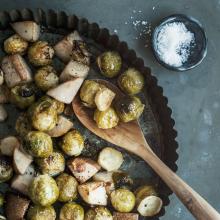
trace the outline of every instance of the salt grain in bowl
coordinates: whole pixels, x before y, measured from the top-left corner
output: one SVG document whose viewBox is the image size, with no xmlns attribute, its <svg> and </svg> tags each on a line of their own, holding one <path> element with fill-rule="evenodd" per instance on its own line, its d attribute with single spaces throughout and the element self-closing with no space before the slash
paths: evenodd
<svg viewBox="0 0 220 220">
<path fill-rule="evenodd" d="M 156 49 L 159 56 L 162 61 L 167 64 L 174 67 L 179 67 L 183 65 L 188 59 L 190 55 L 191 50 L 195 45 L 195 38 L 193 33 L 188 30 L 184 24 L 185 23 L 179 22 L 174 22 L 166 24 L 159 30 L 156 40 Z"/>
</svg>

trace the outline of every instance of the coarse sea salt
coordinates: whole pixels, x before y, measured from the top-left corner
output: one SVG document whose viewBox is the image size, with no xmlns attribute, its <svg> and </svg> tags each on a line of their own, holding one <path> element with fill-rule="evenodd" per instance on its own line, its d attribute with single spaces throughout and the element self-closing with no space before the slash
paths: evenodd
<svg viewBox="0 0 220 220">
<path fill-rule="evenodd" d="M 174 67 L 179 67 L 183 65 L 188 59 L 190 55 L 190 50 L 195 44 L 195 39 L 194 34 L 187 29 L 185 25 L 181 22 L 174 22 L 165 25 L 161 28 L 157 36 L 156 41 L 156 46 L 157 52 L 161 60 L 167 64 Z"/>
</svg>

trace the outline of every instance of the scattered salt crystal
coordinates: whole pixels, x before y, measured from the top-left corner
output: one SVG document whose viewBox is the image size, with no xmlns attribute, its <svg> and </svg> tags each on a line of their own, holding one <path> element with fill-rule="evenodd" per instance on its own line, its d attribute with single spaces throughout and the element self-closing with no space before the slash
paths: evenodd
<svg viewBox="0 0 220 220">
<path fill-rule="evenodd" d="M 135 17 L 132 16 L 129 18 L 133 19 Z"/>
<path fill-rule="evenodd" d="M 154 5 L 152 9 L 155 10 L 155 6 Z"/>
<path fill-rule="evenodd" d="M 136 13 L 136 10 L 133 10 L 133 13 Z"/>
<path fill-rule="evenodd" d="M 118 29 L 117 31 L 115 28 L 114 33 L 118 33 Z"/>
<path fill-rule="evenodd" d="M 156 48 L 161 60 L 166 63 L 170 65 L 175 67 L 179 67 L 188 60 L 190 53 L 190 49 L 195 40 L 194 34 L 189 31 L 183 23 L 179 22 L 175 22 L 164 25 L 163 27 L 162 27 L 157 36 L 156 43 Z"/>
<path fill-rule="evenodd" d="M 143 11 L 140 10 L 137 12 L 141 13 Z"/>
<path fill-rule="evenodd" d="M 142 21 L 141 24 L 143 25 L 147 25 L 148 22 L 146 21 Z"/>
<path fill-rule="evenodd" d="M 126 26 L 128 23 L 129 22 L 125 22 Z"/>
</svg>

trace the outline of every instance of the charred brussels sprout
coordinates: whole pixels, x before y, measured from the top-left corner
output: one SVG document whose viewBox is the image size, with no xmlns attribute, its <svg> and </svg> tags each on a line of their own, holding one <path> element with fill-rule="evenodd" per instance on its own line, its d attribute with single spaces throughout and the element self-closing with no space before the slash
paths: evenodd
<svg viewBox="0 0 220 220">
<path fill-rule="evenodd" d="M 58 201 L 63 202 L 68 202 L 73 200 L 76 199 L 77 195 L 77 190 L 78 184 L 75 178 L 74 177 L 69 175 L 65 173 L 62 173 L 61 175 L 56 178 L 56 182 L 58 186 L 59 190 L 59 196 Z"/>
<path fill-rule="evenodd" d="M 36 159 L 36 162 L 40 169 L 42 174 L 47 174 L 51 176 L 55 176 L 59 174 L 64 171 L 65 167 L 65 159 L 61 152 L 52 152 L 48 157 L 44 158 L 40 158 Z"/>
<path fill-rule="evenodd" d="M 15 54 L 17 53 L 22 55 L 23 54 L 24 54 L 28 47 L 28 43 L 18 35 L 16 34 L 14 35 L 13 35 L 4 41 L 4 49 L 6 53 L 11 54 Z"/>
<path fill-rule="evenodd" d="M 33 206 L 31 206 L 28 211 L 27 214 L 27 220 L 55 220 L 56 218 L 56 213 L 53 207 L 51 206 L 45 207 L 37 205 Z"/>
<path fill-rule="evenodd" d="M 52 154 L 53 150 L 52 140 L 51 137 L 47 134 L 43 132 L 37 131 L 30 131 L 25 137 L 25 147 L 26 149 L 32 156 L 41 158 L 48 157 Z"/>
<path fill-rule="evenodd" d="M 110 196 L 112 206 L 116 209 L 114 210 L 116 210 L 120 212 L 131 212 L 133 209 L 135 205 L 135 198 L 134 194 L 130 191 L 126 189 L 118 189 L 114 191 L 113 191 Z"/>
<path fill-rule="evenodd" d="M 113 181 L 115 185 L 115 188 L 127 188 L 129 189 L 133 187 L 133 181 L 129 175 L 127 173 L 123 172 L 114 172 L 112 175 Z"/>
<path fill-rule="evenodd" d="M 100 84 L 92 80 L 85 80 L 80 90 L 80 96 L 81 100 L 86 107 L 95 108 L 96 104 L 95 106 L 95 98 L 96 94 L 100 89 L 101 88 Z"/>
<path fill-rule="evenodd" d="M 109 51 L 101 54 L 97 59 L 97 63 L 100 70 L 103 75 L 109 78 L 113 78 L 113 77 L 117 76 L 121 68 L 122 64 L 122 60 L 118 52 L 113 51 Z"/>
<path fill-rule="evenodd" d="M 83 207 L 77 204 L 72 202 L 73 203 L 68 203 L 63 206 L 60 211 L 60 216 L 59 216 L 60 218 L 58 219 L 63 220 L 84 220 L 84 211 Z"/>
<path fill-rule="evenodd" d="M 52 129 L 56 126 L 57 120 L 57 112 L 55 107 L 54 109 L 54 106 L 52 102 L 45 100 L 41 101 L 39 101 L 33 104 L 28 110 L 28 114 L 33 127 L 38 130 L 43 131 L 48 131 Z"/>
<path fill-rule="evenodd" d="M 45 66 L 39 69 L 38 69 L 34 77 L 35 82 L 38 87 L 39 88 L 44 91 L 46 91 L 54 87 L 59 84 L 59 79 L 54 68 L 51 66 Z"/>
<path fill-rule="evenodd" d="M 62 149 L 65 153 L 66 154 L 70 156 L 76 156 L 80 155 L 84 147 L 84 139 L 82 135 L 76 130 L 74 129 L 65 134 L 62 141 L 61 146 Z"/>
<path fill-rule="evenodd" d="M 34 178 L 29 187 L 29 195 L 33 203 L 37 205 L 44 206 L 49 206 L 56 202 L 56 201 L 58 198 L 59 194 L 59 190 L 56 183 L 54 179 L 48 175 L 39 175 L 39 176 Z"/>
<path fill-rule="evenodd" d="M 115 110 L 111 107 L 104 111 L 99 111 L 97 108 L 94 114 L 94 119 L 96 122 L 98 127 L 102 129 L 109 129 L 117 126 L 119 121 L 119 118 Z"/>
<path fill-rule="evenodd" d="M 133 68 L 129 68 L 128 70 L 123 73 L 123 74 L 119 76 L 118 80 L 118 84 L 121 89 L 126 93 L 130 95 L 134 95 L 138 93 L 143 89 L 144 85 L 144 76 L 137 70 Z"/>
<path fill-rule="evenodd" d="M 137 97 L 131 96 L 127 96 L 117 100 L 115 104 L 115 108 L 118 115 L 121 121 L 126 122 L 127 122 L 138 119 L 142 113 L 144 109 L 144 104 L 142 104 L 141 100 Z"/>
<path fill-rule="evenodd" d="M 13 168 L 11 163 L 9 159 L 10 158 L 8 158 L 4 156 L 0 156 L 0 183 L 6 182 L 6 181 L 10 180 L 13 175 Z"/>
<path fill-rule="evenodd" d="M 22 137 L 23 137 L 28 134 L 28 131 L 29 133 L 32 129 L 31 123 L 29 121 L 26 113 L 24 113 L 20 115 L 17 119 L 15 127 L 17 133 Z"/>
<path fill-rule="evenodd" d="M 85 220 L 104 220 L 102 219 L 109 220 L 113 220 L 113 218 L 111 213 L 107 208 L 103 207 L 97 207 L 93 209 L 89 209 L 85 215 Z"/>
<path fill-rule="evenodd" d="M 53 56 L 54 56 L 54 51 L 52 47 L 48 45 L 48 42 L 42 41 L 37 41 L 29 48 L 28 52 L 28 56 L 29 60 L 33 65 L 38 66 L 43 66 L 51 64 Z"/>
<path fill-rule="evenodd" d="M 24 109 L 28 107 L 34 103 L 35 99 L 35 89 L 33 85 L 25 84 L 27 85 L 21 85 L 15 86 L 15 87 L 11 89 L 10 98 L 11 102 L 17 106 L 18 107 L 22 109 Z"/>
</svg>

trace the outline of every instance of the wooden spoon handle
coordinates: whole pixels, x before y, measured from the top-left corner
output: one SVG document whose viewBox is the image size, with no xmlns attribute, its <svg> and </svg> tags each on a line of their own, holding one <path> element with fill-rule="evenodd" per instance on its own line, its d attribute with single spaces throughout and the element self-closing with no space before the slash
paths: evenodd
<svg viewBox="0 0 220 220">
<path fill-rule="evenodd" d="M 149 151 L 149 147 L 146 143 L 146 148 L 143 149 L 143 152 L 141 152 L 142 157 L 152 168 L 161 178 L 170 188 L 177 196 L 197 220 L 220 220 L 220 214 L 203 198 L 188 185 L 167 166 L 150 150 Z"/>
</svg>

